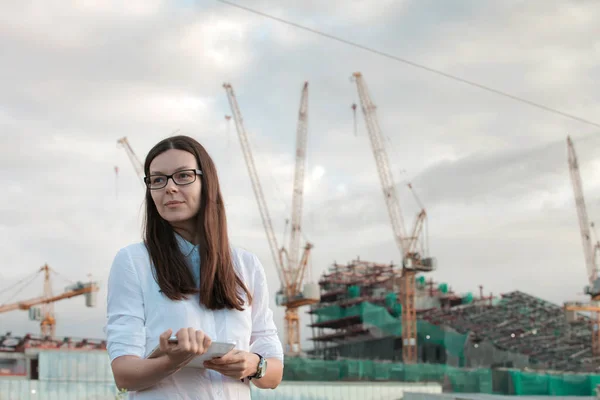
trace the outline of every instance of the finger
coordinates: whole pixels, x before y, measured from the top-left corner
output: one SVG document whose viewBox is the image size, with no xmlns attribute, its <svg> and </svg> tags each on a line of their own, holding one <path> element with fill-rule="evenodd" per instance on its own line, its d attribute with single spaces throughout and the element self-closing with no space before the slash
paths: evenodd
<svg viewBox="0 0 600 400">
<path fill-rule="evenodd" d="M 230 364 L 244 362 L 246 358 L 247 353 L 243 351 L 233 349 L 224 356 L 226 363 Z"/>
<path fill-rule="evenodd" d="M 198 344 L 196 338 L 196 331 L 194 328 L 190 327 L 188 329 L 189 345 L 189 349 L 187 350 L 191 353 L 196 354 L 198 351 Z"/>
<path fill-rule="evenodd" d="M 200 330 L 196 330 L 195 333 L 195 337 L 197 345 L 198 345 L 197 354 L 203 354 L 206 352 L 207 346 L 205 346 L 205 342 L 207 337 L 204 333 L 204 332 Z"/>
<path fill-rule="evenodd" d="M 212 343 L 212 339 L 207 335 L 204 335 L 204 339 L 203 344 L 204 349 L 208 349 Z"/>
<path fill-rule="evenodd" d="M 206 361 L 209 362 L 215 365 L 224 365 L 228 364 L 230 359 L 225 356 L 221 356 L 223 357 L 216 357 Z"/>
<path fill-rule="evenodd" d="M 235 358 L 236 355 L 240 353 L 240 351 L 234 348 L 230 350 L 220 358 L 224 358 L 227 360 L 234 358 Z"/>
<path fill-rule="evenodd" d="M 159 341 L 160 349 L 165 352 L 168 347 L 168 340 L 172 333 L 172 331 L 173 330 L 169 329 L 168 330 L 162 333 L 159 337 Z"/>
<path fill-rule="evenodd" d="M 205 363 L 217 369 L 219 369 L 223 371 L 241 371 L 245 369 L 245 364 L 242 362 L 240 362 L 232 364 L 218 364 L 213 362 L 209 360 L 208 359 Z"/>
<path fill-rule="evenodd" d="M 210 361 L 206 361 L 205 363 L 205 367 L 216 371 L 222 373 L 229 371 L 241 370 L 244 368 L 240 368 L 236 366 L 239 364 L 218 364 Z"/>
<path fill-rule="evenodd" d="M 189 350 L 189 341 L 188 332 L 187 328 L 183 328 L 178 331 L 177 335 L 178 341 L 178 349 L 181 350 L 185 351 Z"/>
<path fill-rule="evenodd" d="M 243 353 L 238 350 L 234 349 L 232 349 L 224 355 L 218 358 L 224 362 L 225 363 L 239 362 L 241 358 L 241 357 L 238 356 Z"/>
<path fill-rule="evenodd" d="M 243 362 L 244 358 L 237 354 L 233 354 L 229 353 L 219 358 L 214 358 L 209 360 L 217 365 L 227 365 L 236 364 L 242 362 Z"/>
<path fill-rule="evenodd" d="M 227 359 L 223 359 L 223 357 L 219 357 L 217 358 L 213 358 L 209 360 L 206 361 L 212 363 L 210 364 L 219 365 L 225 365 L 229 364 L 228 360 Z"/>
</svg>

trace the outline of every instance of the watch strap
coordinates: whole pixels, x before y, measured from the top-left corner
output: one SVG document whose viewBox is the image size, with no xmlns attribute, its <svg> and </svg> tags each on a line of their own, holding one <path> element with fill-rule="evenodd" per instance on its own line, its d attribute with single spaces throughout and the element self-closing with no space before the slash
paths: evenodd
<svg viewBox="0 0 600 400">
<path fill-rule="evenodd" d="M 253 353 L 256 354 L 259 358 L 259 362 L 258 364 L 256 373 L 248 377 L 249 380 L 253 379 L 259 379 L 263 377 L 265 375 L 266 371 L 266 359 L 261 355 L 257 353 Z"/>
</svg>

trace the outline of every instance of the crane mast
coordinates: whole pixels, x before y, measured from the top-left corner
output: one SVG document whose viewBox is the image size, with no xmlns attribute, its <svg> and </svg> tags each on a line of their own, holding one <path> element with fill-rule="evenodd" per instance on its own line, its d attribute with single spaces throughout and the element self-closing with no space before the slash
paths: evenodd
<svg viewBox="0 0 600 400">
<path fill-rule="evenodd" d="M 417 324 L 415 302 L 415 295 L 416 287 L 415 282 L 416 272 L 431 272 L 435 267 L 435 260 L 420 253 L 417 248 L 418 241 L 424 220 L 426 216 L 424 209 L 420 211 L 415 222 L 411 236 L 407 236 L 401 209 L 384 143 L 384 137 L 381 130 L 376 113 L 376 107 L 371 98 L 361 73 L 357 72 L 352 75 L 356 83 L 360 101 L 369 137 L 392 227 L 395 241 L 402 257 L 402 273 L 400 279 L 400 293 L 402 308 L 403 363 L 417 363 Z"/>
<path fill-rule="evenodd" d="M 568 163 L 573 187 L 576 206 L 583 248 L 588 280 L 590 285 L 586 290 L 586 294 L 591 294 L 593 298 L 600 295 L 600 288 L 597 287 L 598 272 L 594 258 L 594 248 L 592 241 L 590 229 L 590 225 L 587 212 L 587 208 L 585 203 L 578 161 L 572 141 L 570 137 L 567 137 L 568 155 Z"/>
<path fill-rule="evenodd" d="M 593 249 L 593 265 L 597 271 L 600 267 L 599 263 L 600 261 L 600 242 L 597 235 L 595 230 L 595 226 L 594 222 L 590 222 L 590 227 L 592 230 L 593 240 L 594 244 Z"/>
<path fill-rule="evenodd" d="M 54 337 L 55 333 L 55 327 L 56 321 L 54 311 L 54 306 L 53 302 L 44 302 L 41 306 L 43 318 L 40 324 L 41 330 L 42 335 Z M 50 268 L 46 265 L 40 269 L 44 271 L 44 297 L 49 298 L 53 297 L 51 281 L 50 280 Z"/>
<path fill-rule="evenodd" d="M 296 355 L 301 353 L 299 307 L 318 302 L 320 298 L 318 286 L 313 285 L 312 290 L 303 290 L 302 285 L 310 254 L 313 244 L 306 242 L 302 255 L 298 261 L 301 231 L 302 203 L 306 156 L 308 108 L 308 82 L 303 85 L 296 141 L 296 156 L 292 214 L 292 225 L 289 246 L 279 248 L 276 239 L 254 162 L 250 146 L 236 98 L 232 86 L 226 82 L 223 86 L 226 91 L 250 177 L 269 244 L 281 285 L 276 298 L 277 305 L 285 307 L 285 331 L 286 353 Z"/>
<path fill-rule="evenodd" d="M 298 262 L 301 233 L 301 227 L 303 200 L 303 195 L 305 172 L 306 155 L 308 123 L 308 82 L 305 82 L 302 91 L 297 128 L 296 141 L 296 151 L 295 172 L 292 203 L 291 230 L 288 250 L 289 262 L 288 268 L 293 269 L 298 275 L 300 272 Z M 297 277 L 295 276 L 293 281 L 297 282 Z M 301 288 L 294 288 L 298 290 Z"/>
<path fill-rule="evenodd" d="M 301 351 L 299 306 L 316 303 L 320 298 L 318 289 L 313 291 L 312 295 L 302 292 L 302 287 L 312 244 L 307 242 L 300 260 L 298 259 L 299 255 L 300 240 L 302 231 L 301 227 L 305 170 L 308 127 L 308 82 L 305 82 L 302 89 L 296 136 L 296 153 L 294 185 L 292 200 L 291 232 L 288 250 L 288 264 L 287 269 L 289 276 L 286 288 L 286 295 L 279 303 L 286 307 L 285 315 L 286 329 L 286 348 L 289 354 L 298 355 Z"/>
</svg>

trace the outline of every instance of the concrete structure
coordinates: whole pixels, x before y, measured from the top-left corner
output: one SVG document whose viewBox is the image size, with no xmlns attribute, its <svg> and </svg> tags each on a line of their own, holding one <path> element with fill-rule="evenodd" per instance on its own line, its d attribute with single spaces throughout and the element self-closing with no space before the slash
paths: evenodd
<svg viewBox="0 0 600 400">
<path fill-rule="evenodd" d="M 436 284 L 423 278 L 417 278 L 416 304 L 418 319 L 438 327 L 438 332 L 431 334 L 423 327 L 418 342 L 418 362 L 440 363 L 464 367 L 488 368 L 493 367 L 544 369 L 579 372 L 599 372 L 600 358 L 593 358 L 591 345 L 592 321 L 578 314 L 564 311 L 562 307 L 518 291 L 495 296 L 484 296 L 481 286 L 478 298 L 470 294 L 457 294 L 446 284 Z M 402 340 L 398 332 L 394 332 L 394 323 L 401 332 L 399 317 L 401 307 L 397 300 L 398 268 L 394 265 L 355 260 L 345 265 L 335 264 L 320 278 L 321 302 L 310 308 L 313 348 L 308 354 L 326 359 L 349 358 L 402 361 Z M 376 322 L 372 311 L 356 312 L 355 308 L 364 303 L 386 309 L 390 318 L 380 318 Z M 461 335 L 465 338 L 464 343 L 459 340 Z"/>
</svg>

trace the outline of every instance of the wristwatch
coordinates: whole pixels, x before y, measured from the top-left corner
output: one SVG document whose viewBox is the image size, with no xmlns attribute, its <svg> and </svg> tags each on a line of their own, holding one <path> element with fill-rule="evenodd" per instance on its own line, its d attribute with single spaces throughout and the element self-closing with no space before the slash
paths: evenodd
<svg viewBox="0 0 600 400">
<path fill-rule="evenodd" d="M 257 353 L 254 353 L 259 357 L 259 361 L 256 373 L 255 374 L 248 377 L 249 380 L 253 379 L 259 379 L 263 377 L 266 373 L 267 365 L 267 361 L 264 357 Z"/>
</svg>

